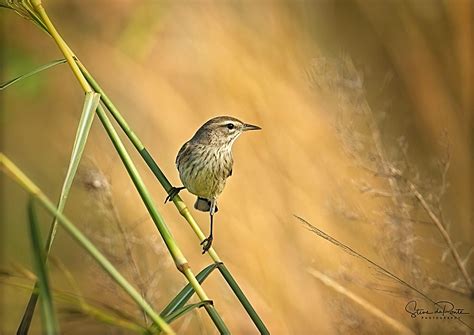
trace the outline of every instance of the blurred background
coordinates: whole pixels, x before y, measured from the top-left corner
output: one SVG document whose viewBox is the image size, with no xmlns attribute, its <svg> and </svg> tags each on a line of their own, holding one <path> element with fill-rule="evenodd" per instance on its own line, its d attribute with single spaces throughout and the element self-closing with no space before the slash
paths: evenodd
<svg viewBox="0 0 474 335">
<path fill-rule="evenodd" d="M 118 107 L 173 184 L 181 185 L 173 162 L 179 149 L 207 119 L 225 114 L 262 127 L 263 131 L 243 135 L 234 145 L 234 171 L 219 202 L 219 212 L 216 217 L 214 246 L 273 334 L 397 334 L 465 334 L 469 329 L 456 320 L 415 320 L 404 310 L 408 301 L 421 297 L 306 229 L 296 214 L 438 300 L 447 300 L 470 313 L 462 319 L 473 327 L 474 306 L 467 287 L 441 235 L 409 187 L 414 185 L 450 234 L 472 279 L 473 211 L 473 2 L 469 0 L 427 1 L 322 0 L 318 1 L 67 1 L 50 0 L 43 3 L 59 32 Z M 162 309 L 186 282 L 176 269 L 100 122 L 96 118 L 65 213 L 96 244 L 155 307 Z M 1 113 L 2 150 L 50 196 L 56 202 L 65 175 L 83 102 L 83 93 L 67 65 L 61 65 L 2 90 Z M 25 192 L 2 175 L 0 334 L 14 333 L 29 297 L 33 271 L 28 240 Z M 51 268 L 53 288 L 82 295 L 85 299 L 144 321 L 141 312 L 61 228 L 53 248 Z M 12 11 L 1 8 L 2 38 L 1 83 L 62 56 L 50 37 Z M 201 254 L 200 243 L 172 204 L 162 205 L 166 194 L 131 146 L 126 143 L 156 203 L 195 273 L 210 263 L 210 257 Z M 254 326 L 221 277 L 215 272 L 203 286 L 234 334 L 256 334 Z M 128 334 L 125 330 L 105 324 L 63 302 L 57 302 L 62 330 L 68 334 Z M 199 310 L 172 324 L 180 334 L 211 334 L 216 332 L 205 311 Z M 364 301 L 361 305 L 320 279 L 326 276 Z M 191 210 L 204 232 L 208 233 L 208 215 Z M 41 212 L 43 236 L 47 234 L 50 216 Z M 32 334 L 41 334 L 39 313 L 35 314 Z M 180 193 L 190 208 L 195 200 L 188 192 Z M 372 314 L 367 306 L 380 310 L 386 317 Z"/>
</svg>

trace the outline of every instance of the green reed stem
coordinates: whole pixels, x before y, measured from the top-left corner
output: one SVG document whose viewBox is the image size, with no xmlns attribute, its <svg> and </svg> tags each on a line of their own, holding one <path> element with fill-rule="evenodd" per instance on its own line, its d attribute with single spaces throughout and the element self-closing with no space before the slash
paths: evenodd
<svg viewBox="0 0 474 335">
<path fill-rule="evenodd" d="M 97 110 L 97 114 L 111 140 L 121 159 L 147 209 L 152 219 L 163 238 L 164 241 L 171 254 L 178 269 L 181 271 L 188 265 L 187 261 L 172 236 L 162 217 L 157 210 L 146 187 L 139 174 L 130 156 L 126 150 L 111 122 L 107 116 L 103 107 L 99 106 Z"/>
<path fill-rule="evenodd" d="M 261 334 L 270 334 L 269 330 L 266 327 L 262 320 L 257 313 L 235 280 L 230 272 L 226 267 L 224 263 L 222 263 L 217 265 L 220 272 L 223 276 L 230 287 L 239 300 Z"/>
<path fill-rule="evenodd" d="M 109 120 L 103 107 L 100 104 L 97 110 L 98 116 L 123 162 L 149 213 L 173 258 L 178 270 L 182 272 L 194 289 L 201 301 L 206 301 L 210 300 L 200 284 L 191 270 L 188 263 L 171 234 L 163 219 L 154 205 L 152 199 L 135 166 L 119 137 L 110 120 Z M 213 305 L 205 304 L 205 308 L 214 323 L 221 333 L 228 333 L 229 331 L 215 309 Z"/>
<path fill-rule="evenodd" d="M 38 187 L 11 161 L 2 153 L 0 153 L 0 168 L 10 177 L 19 184 L 40 202 L 53 216 L 57 217 L 59 224 L 85 249 L 110 276 L 147 314 L 157 327 L 168 334 L 175 334 L 171 328 L 153 309 L 138 292 L 120 273 L 110 262 L 80 230 L 76 228 L 74 224 L 65 216 L 64 216 Z"/>
<path fill-rule="evenodd" d="M 167 193 L 171 190 L 171 184 L 148 151 L 137 136 L 130 127 L 119 111 L 85 67 L 77 58 L 76 61 L 82 73 L 95 91 L 101 94 L 101 99 L 104 104 L 137 150 Z M 235 280 L 230 272 L 225 266 L 212 246 L 208 251 L 209 255 L 215 263 L 220 263 L 219 270 L 231 288 L 234 293 L 249 315 L 257 328 L 261 334 L 270 334 L 265 325 Z M 173 202 L 182 216 L 183 216 L 199 239 L 202 242 L 206 237 L 195 220 L 184 202 L 179 195 L 173 197 Z"/>
</svg>

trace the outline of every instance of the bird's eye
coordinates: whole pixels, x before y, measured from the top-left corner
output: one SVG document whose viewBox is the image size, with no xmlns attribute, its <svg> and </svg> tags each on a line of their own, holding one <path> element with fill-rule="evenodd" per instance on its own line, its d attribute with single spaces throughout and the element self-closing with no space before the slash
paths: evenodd
<svg viewBox="0 0 474 335">
<path fill-rule="evenodd" d="M 230 123 L 226 125 L 228 129 L 234 129 L 235 125 L 234 127 L 234 124 Z"/>
</svg>

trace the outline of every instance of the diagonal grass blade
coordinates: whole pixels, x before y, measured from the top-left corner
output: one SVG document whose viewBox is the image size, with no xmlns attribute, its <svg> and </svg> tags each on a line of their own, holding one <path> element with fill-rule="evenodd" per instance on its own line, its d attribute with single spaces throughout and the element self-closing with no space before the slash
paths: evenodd
<svg viewBox="0 0 474 335">
<path fill-rule="evenodd" d="M 35 211 L 34 208 L 34 200 L 31 196 L 28 205 L 29 230 L 32 249 L 32 253 L 35 271 L 38 278 L 37 285 L 42 298 L 41 303 L 42 307 L 41 311 L 44 334 L 59 334 L 59 327 L 53 305 L 51 292 L 49 286 L 48 274 L 46 269 L 46 265 L 44 261 L 45 257 L 45 253 L 42 244 Z"/>
<path fill-rule="evenodd" d="M 207 301 L 200 301 L 200 302 L 184 306 L 180 308 L 164 318 L 166 322 L 170 323 L 179 318 L 183 316 L 193 310 L 193 309 L 202 307 L 207 304 L 212 304 L 211 300 Z"/>
<path fill-rule="evenodd" d="M 151 306 L 112 264 L 97 248 L 66 216 L 59 212 L 55 205 L 45 195 L 10 159 L 0 152 L 0 169 L 5 172 L 7 176 L 11 178 L 39 201 L 44 208 L 58 219 L 58 223 L 66 230 L 81 247 L 85 249 L 102 268 L 147 314 L 154 323 L 166 334 L 175 334 L 171 328 L 154 310 Z"/>
<path fill-rule="evenodd" d="M 59 213 L 63 211 L 66 204 L 69 193 L 83 152 L 92 123 L 95 112 L 100 100 L 100 94 L 92 92 L 86 94 L 82 113 L 77 130 L 70 161 L 67 173 L 63 184 L 59 201 L 57 206 Z M 27 334 L 29 329 L 36 305 L 39 294 L 34 291 L 31 295 L 17 331 L 18 334 Z M 51 249 L 57 229 L 57 218 L 55 217 L 51 225 L 46 245 L 46 254 L 45 261 L 46 261 Z M 35 283 L 35 288 L 38 286 Z"/>
<path fill-rule="evenodd" d="M 163 310 L 160 315 L 166 319 L 168 317 L 176 311 L 184 306 L 194 293 L 193 287 L 188 283 L 176 296 Z M 217 266 L 218 265 L 215 263 L 208 266 L 201 271 L 196 275 L 196 278 L 200 284 L 206 279 Z"/>
<path fill-rule="evenodd" d="M 85 147 L 94 116 L 100 100 L 100 94 L 93 92 L 86 93 L 83 109 L 77 130 L 75 139 L 68 168 L 61 192 L 57 208 L 59 212 L 63 212 L 71 187 Z M 49 254 L 55 235 L 57 224 L 57 219 L 55 218 L 51 228 L 46 247 L 47 255 Z"/>
</svg>

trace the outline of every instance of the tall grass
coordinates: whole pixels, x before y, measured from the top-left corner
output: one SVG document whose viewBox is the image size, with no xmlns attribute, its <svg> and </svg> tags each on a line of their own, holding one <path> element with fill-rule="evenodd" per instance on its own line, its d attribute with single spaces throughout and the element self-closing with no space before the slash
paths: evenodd
<svg viewBox="0 0 474 335">
<path fill-rule="evenodd" d="M 151 197 L 136 167 L 121 140 L 107 116 L 105 110 L 99 103 L 99 94 L 94 92 L 89 82 L 93 82 L 98 86 L 89 74 L 87 80 L 83 73 L 88 73 L 66 43 L 61 37 L 48 16 L 40 0 L 32 0 L 31 2 L 25 1 L 18 7 L 11 6 L 12 9 L 18 10 L 26 16 L 36 22 L 49 33 L 65 57 L 72 71 L 86 95 L 86 100 L 73 149 L 69 169 L 64 182 L 55 218 L 51 227 L 47 245 L 47 255 L 51 248 L 54 238 L 57 223 L 59 219 L 68 222 L 61 215 L 84 148 L 92 121 L 93 112 L 97 109 L 97 114 L 120 157 L 146 207 L 179 271 L 183 274 L 188 281 L 190 286 L 202 302 L 185 306 L 182 304 L 189 299 L 189 288 L 185 290 L 186 299 L 179 298 L 183 293 L 179 294 L 171 305 L 169 312 L 165 316 L 166 320 L 171 321 L 198 307 L 204 307 L 220 333 L 229 333 L 227 327 L 192 271 L 187 261 L 160 214 L 157 210 Z M 222 264 L 215 251 L 211 249 L 211 254 L 215 262 L 222 267 L 221 272 L 260 330 L 264 333 L 268 333 L 266 328 L 229 272 Z M 113 114 L 127 134 L 140 152 L 154 172 L 159 171 L 162 183 L 168 191 L 171 186 L 154 161 L 135 135 L 129 131 L 129 127 L 115 108 Z M 137 294 L 113 267 L 98 252 L 90 242 L 81 237 L 79 239 L 94 256 L 99 259 L 104 269 L 138 302 Z M 33 293 L 19 329 L 22 334 L 27 332 L 36 301 L 37 293 Z M 157 327 L 167 332 L 173 332 L 163 320 L 156 316 L 150 306 L 143 302 L 140 306 L 152 319 Z M 199 235 L 203 235 L 181 199 L 178 199 L 179 203 L 178 209 L 183 213 Z M 109 107 L 113 104 L 108 99 Z M 6 157 L 4 162 L 9 162 Z M 83 69 L 79 69 L 78 63 Z M 201 281 L 208 277 L 204 276 Z M 9 163 L 7 167 L 13 165 Z"/>
<path fill-rule="evenodd" d="M 87 251 L 114 280 L 117 284 L 121 286 L 140 307 L 145 310 L 150 318 L 159 329 L 169 334 L 174 334 L 174 332 L 169 326 L 153 309 L 133 287 L 116 269 L 103 255 L 88 238 L 83 235 L 53 204 L 40 189 L 37 185 L 32 182 L 18 167 L 3 154 L 0 154 L 0 166 L 4 172 L 20 185 L 57 219 L 71 236 Z M 40 291 L 50 292 L 47 286 L 47 277 L 37 264 L 39 276 L 39 283 Z M 49 326 L 45 329 L 49 331 L 54 331 L 54 326 Z M 31 205 L 30 206 L 30 217 L 34 218 Z M 32 235 L 38 235 L 32 228 Z M 44 257 L 37 255 L 41 258 L 41 262 L 44 262 Z M 34 250 L 36 250 L 40 247 L 36 244 Z M 35 220 L 30 220 L 33 226 Z M 52 313 L 50 307 L 48 307 L 49 313 Z M 21 332 L 28 332 L 27 328 Z M 48 322 L 54 324 L 54 320 Z M 46 298 L 50 297 L 49 292 Z"/>
<path fill-rule="evenodd" d="M 414 293 L 302 228 L 291 214 L 296 213 L 436 299 L 447 299 L 472 313 L 470 291 L 442 236 L 422 205 L 391 165 L 404 173 L 405 161 L 409 162 L 409 177 L 447 231 L 467 272 L 472 280 L 472 171 L 471 156 L 473 90 L 472 5 L 470 1 L 431 2 L 409 1 L 382 2 L 366 1 L 203 1 L 199 2 L 149 1 L 118 2 L 96 1 L 92 10 L 79 0 L 65 1 L 50 0 L 44 3 L 55 24 L 105 93 L 91 85 L 100 94 L 107 114 L 140 172 L 160 211 L 199 279 L 200 269 L 206 269 L 211 255 L 200 255 L 198 241 L 173 205 L 161 206 L 166 195 L 135 150 L 144 147 L 173 186 L 179 181 L 173 161 L 177 151 L 202 121 L 223 113 L 254 122 L 266 129 L 258 137 L 239 140 L 234 147 L 236 167 L 221 200 L 214 248 L 269 328 L 278 333 L 374 334 L 391 333 L 395 329 L 350 298 L 306 271 L 314 268 L 412 331 L 421 334 L 464 331 L 457 322 L 413 319 L 403 309 Z M 174 264 L 130 180 L 96 117 L 86 152 L 98 163 L 142 276 L 136 281 L 132 263 L 122 247 L 100 176 L 77 180 L 66 208 L 69 217 L 83 225 L 85 233 L 160 312 L 188 282 L 174 268 Z M 5 151 L 50 194 L 59 194 L 70 152 L 64 151 L 64 138 L 71 147 L 79 116 L 82 92 L 71 80 L 69 69 L 63 66 L 1 92 L 5 98 Z M 60 58 L 54 48 L 48 48 L 49 36 L 5 11 L 7 60 L 5 81 L 27 71 L 29 64 Z M 55 250 L 78 277 L 95 278 L 86 285 L 80 280 L 84 298 L 98 296 L 110 307 L 118 305 L 125 315 L 108 310 L 141 326 L 148 324 L 140 308 L 126 298 L 95 265 L 81 259 L 73 245 L 66 255 L 62 251 L 69 238 L 59 233 Z M 255 328 L 215 268 L 202 284 L 232 333 L 253 333 Z M 18 234 L 24 220 L 22 195 L 8 184 L 6 221 L 7 260 L 26 262 L 13 245 L 23 246 L 26 234 Z M 62 278 L 55 273 L 53 292 L 55 305 L 61 312 L 61 329 L 73 332 L 75 324 L 100 334 L 110 327 L 83 312 L 65 311 L 60 297 L 54 293 Z M 171 323 L 177 333 L 201 334 L 212 331 L 213 324 L 202 307 Z M 5 332 L 15 327 L 27 297 L 8 287 L 5 295 L 8 311 L 0 314 Z M 103 95 L 111 98 L 138 141 L 129 141 Z M 328 63 L 339 63 L 341 52 L 359 74 L 343 66 L 335 72 Z M 305 69 L 319 67 L 315 77 L 333 83 L 330 88 L 305 76 Z M 437 164 L 444 151 L 442 143 L 450 143 L 450 164 Z M 204 231 L 205 216 L 188 208 Z M 188 206 L 191 196 L 185 191 L 180 195 Z M 45 124 L 52 125 L 46 135 L 41 129 Z M 383 151 L 374 147 L 378 135 Z M 199 303 L 194 293 L 188 302 Z M 442 140 L 445 128 L 450 141 Z"/>
</svg>

